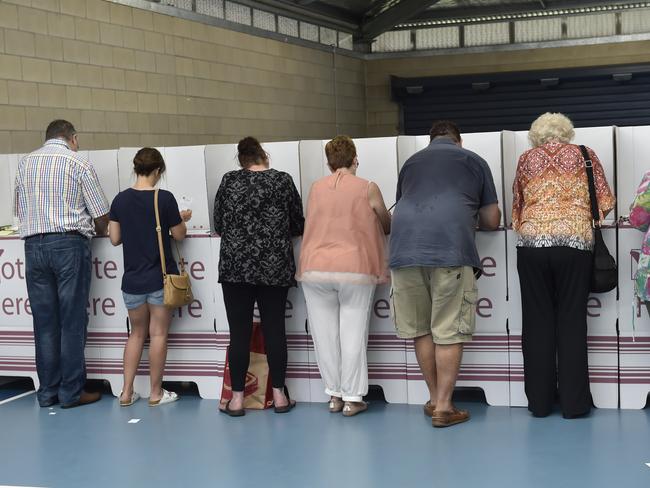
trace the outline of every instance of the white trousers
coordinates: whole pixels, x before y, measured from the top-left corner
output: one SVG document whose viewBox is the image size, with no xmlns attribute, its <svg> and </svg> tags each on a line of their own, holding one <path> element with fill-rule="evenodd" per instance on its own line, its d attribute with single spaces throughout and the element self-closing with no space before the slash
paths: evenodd
<svg viewBox="0 0 650 488">
<path fill-rule="evenodd" d="M 345 401 L 359 402 L 368 391 L 367 347 L 369 323 L 376 284 L 323 283 L 303 282 L 302 287 L 306 301 L 309 323 L 317 360 L 321 376 L 326 386 L 325 392 L 329 395 L 341 398 Z"/>
</svg>

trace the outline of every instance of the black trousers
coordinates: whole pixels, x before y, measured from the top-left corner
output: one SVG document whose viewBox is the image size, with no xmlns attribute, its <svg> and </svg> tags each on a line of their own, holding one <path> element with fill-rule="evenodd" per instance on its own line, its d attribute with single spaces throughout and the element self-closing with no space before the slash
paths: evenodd
<svg viewBox="0 0 650 488">
<path fill-rule="evenodd" d="M 287 348 L 285 326 L 285 312 L 288 287 L 255 285 L 236 283 L 222 283 L 222 288 L 230 333 L 229 361 L 232 387 L 233 391 L 244 391 L 245 380 L 250 360 L 249 350 L 252 332 L 254 305 L 257 301 L 261 321 L 268 364 L 273 388 L 284 388 L 287 364 Z"/>
<path fill-rule="evenodd" d="M 517 267 L 519 275 L 522 301 L 522 346 L 524 361 L 524 372 L 525 390 L 529 403 L 528 408 L 535 416 L 547 416 L 551 411 L 558 391 L 563 415 L 569 418 L 587 413 L 592 408 L 588 372 L 587 337 L 587 304 L 592 263 L 592 252 L 565 247 L 539 248 L 522 248 L 517 248 Z"/>
</svg>

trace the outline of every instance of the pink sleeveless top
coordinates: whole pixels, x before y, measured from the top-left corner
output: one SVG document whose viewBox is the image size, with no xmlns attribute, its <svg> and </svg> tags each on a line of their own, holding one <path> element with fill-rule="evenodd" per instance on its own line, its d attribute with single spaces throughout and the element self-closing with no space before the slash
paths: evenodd
<svg viewBox="0 0 650 488">
<path fill-rule="evenodd" d="M 372 277 L 375 283 L 386 282 L 385 238 L 379 221 L 369 202 L 368 191 L 370 182 L 349 173 L 338 171 L 319 180 L 312 185 L 309 197 L 297 279 L 301 279 L 303 274 L 312 272 L 331 273 L 348 273 Z"/>
</svg>

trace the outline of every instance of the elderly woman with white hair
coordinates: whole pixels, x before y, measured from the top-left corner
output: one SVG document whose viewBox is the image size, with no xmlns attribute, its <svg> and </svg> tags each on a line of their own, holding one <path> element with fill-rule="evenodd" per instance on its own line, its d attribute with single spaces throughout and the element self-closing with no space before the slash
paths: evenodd
<svg viewBox="0 0 650 488">
<path fill-rule="evenodd" d="M 534 121 L 529 132 L 529 139 L 533 148 L 520 155 L 513 187 L 512 227 L 518 233 L 517 260 L 522 302 L 522 347 L 524 359 L 524 380 L 529 409 L 536 418 L 551 414 L 557 393 L 564 418 L 575 418 L 589 413 L 592 405 L 588 372 L 586 315 L 592 265 L 593 233 L 589 191 L 584 159 L 579 146 L 570 143 L 574 136 L 573 125 L 567 117 L 558 113 L 546 113 Z M 587 148 L 592 161 L 598 204 L 602 219 L 614 207 L 615 199 L 606 180 L 601 163 L 592 149 Z"/>
</svg>

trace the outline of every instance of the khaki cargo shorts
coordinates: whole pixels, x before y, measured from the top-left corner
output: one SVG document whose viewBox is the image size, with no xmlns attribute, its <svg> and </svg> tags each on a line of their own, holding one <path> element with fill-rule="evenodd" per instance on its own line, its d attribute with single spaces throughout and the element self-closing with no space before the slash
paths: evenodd
<svg viewBox="0 0 650 488">
<path fill-rule="evenodd" d="M 475 309 L 477 298 L 476 281 L 472 266 L 443 268 L 429 267 L 405 267 L 391 270 L 392 281 L 391 308 L 398 336 L 402 338 L 414 338 L 431 334 L 435 343 L 445 345 L 470 341 L 475 330 Z"/>
</svg>

